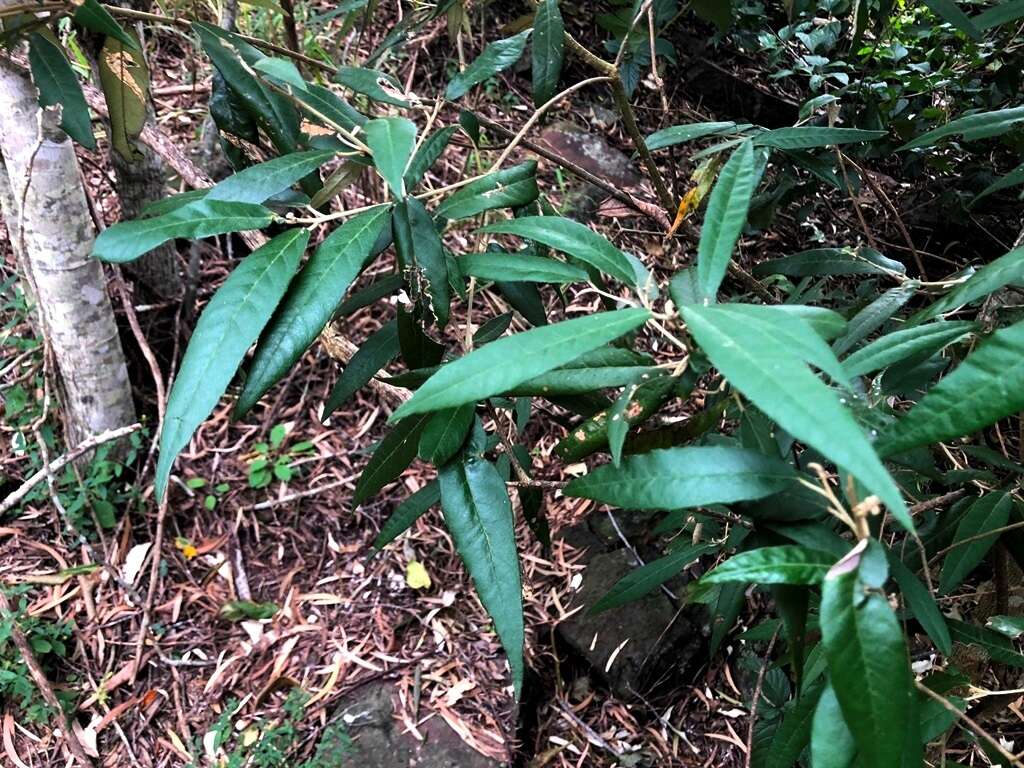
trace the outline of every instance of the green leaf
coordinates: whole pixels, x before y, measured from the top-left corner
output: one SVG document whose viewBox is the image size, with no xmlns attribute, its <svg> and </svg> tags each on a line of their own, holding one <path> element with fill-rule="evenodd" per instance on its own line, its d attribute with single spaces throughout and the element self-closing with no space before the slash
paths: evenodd
<svg viewBox="0 0 1024 768">
<path fill-rule="evenodd" d="M 510 234 L 534 241 L 566 253 L 631 286 L 635 284 L 635 273 L 631 264 L 625 255 L 605 238 L 579 222 L 555 216 L 527 216 L 508 220 L 480 228 L 479 233 Z"/>
<path fill-rule="evenodd" d="M 691 0 L 690 6 L 698 17 L 715 25 L 722 34 L 728 32 L 733 20 L 733 7 L 732 0 Z"/>
<path fill-rule="evenodd" d="M 332 389 L 324 407 L 322 419 L 326 420 L 332 413 L 347 402 L 358 390 L 364 386 L 386 365 L 399 355 L 397 321 L 391 320 L 371 335 L 354 354 Z"/>
<path fill-rule="evenodd" d="M 374 165 L 388 184 L 396 199 L 405 197 L 404 175 L 415 147 L 417 130 L 416 124 L 405 118 L 380 118 L 367 121 L 364 127 L 366 142 L 373 154 Z"/>
<path fill-rule="evenodd" d="M 888 319 L 915 295 L 920 285 L 917 281 L 909 280 L 901 285 L 888 290 L 861 310 L 849 321 L 846 332 L 832 344 L 832 350 L 835 355 L 842 355 L 884 324 Z"/>
<path fill-rule="evenodd" d="M 78 4 L 72 17 L 74 22 L 104 37 L 112 37 L 132 49 L 139 50 L 138 42 L 129 35 L 97 0 L 85 0 L 80 4 Z"/>
<path fill-rule="evenodd" d="M 904 416 L 884 432 L 879 442 L 881 453 L 886 456 L 901 453 L 920 445 L 932 444 L 971 434 L 1005 417 L 1024 409 L 1024 320 L 997 331 L 983 341 L 957 368 L 928 390 L 927 394 Z"/>
<path fill-rule="evenodd" d="M 315 171 L 335 154 L 333 151 L 318 151 L 297 152 L 279 157 L 244 169 L 217 184 L 207 192 L 205 199 L 209 201 L 213 200 L 248 203 L 263 203 L 270 198 L 287 189 L 302 178 Z"/>
<path fill-rule="evenodd" d="M 975 323 L 964 321 L 939 322 L 898 330 L 881 337 L 848 356 L 843 362 L 843 366 L 848 376 L 853 377 L 869 374 L 916 355 L 933 353 L 956 341 L 977 328 Z"/>
<path fill-rule="evenodd" d="M 814 148 L 833 145 L 873 141 L 885 136 L 887 131 L 877 130 L 866 130 L 851 128 L 819 127 L 815 126 L 803 126 L 799 127 L 788 127 L 765 131 L 754 136 L 753 141 L 755 146 L 764 146 L 787 150 Z"/>
<path fill-rule="evenodd" d="M 1004 635 L 988 629 L 954 619 L 947 619 L 951 635 L 954 641 L 979 647 L 985 650 L 992 661 L 1019 669 L 1024 667 L 1024 656 L 1016 651 L 1012 641 Z"/>
<path fill-rule="evenodd" d="M 873 249 L 867 247 L 855 248 L 830 248 L 814 249 L 760 263 L 753 268 L 752 273 L 757 277 L 779 274 L 798 277 L 813 276 L 829 276 L 862 274 L 903 275 L 907 268 L 899 262 L 886 258 Z"/>
<path fill-rule="evenodd" d="M 971 20 L 978 29 L 986 30 L 1012 22 L 1024 16 L 1024 0 L 1003 0 L 975 16 Z"/>
<path fill-rule="evenodd" d="M 116 38 L 107 37 L 98 56 L 97 68 L 104 96 L 108 109 L 111 134 L 110 141 L 113 148 L 126 162 L 134 162 L 140 155 L 136 143 L 148 119 L 150 74 L 143 55 L 135 46 L 127 47 Z"/>
<path fill-rule="evenodd" d="M 623 386 L 640 378 L 654 376 L 659 373 L 659 369 L 645 366 L 604 366 L 592 368 L 562 368 L 539 375 L 517 385 L 503 393 L 510 396 L 539 396 L 544 397 L 585 394 L 603 389 Z"/>
<path fill-rule="evenodd" d="M 912 316 L 909 321 L 910 324 L 918 324 L 976 301 L 1007 285 L 1024 285 L 1024 248 L 1016 248 L 982 267 L 961 284 L 937 301 Z"/>
<path fill-rule="evenodd" d="M 299 358 L 327 324 L 344 294 L 362 268 L 391 212 L 387 206 L 380 206 L 350 220 L 333 231 L 319 246 L 304 266 L 257 345 L 246 383 L 237 403 L 235 413 L 240 416 L 249 410 L 259 399 Z"/>
<path fill-rule="evenodd" d="M 170 394 L 160 438 L 160 449 L 156 472 L 156 490 L 159 499 L 164 494 L 174 459 L 188 443 L 196 429 L 214 408 L 229 384 L 248 349 L 256 339 L 284 294 L 308 242 L 309 231 L 293 228 L 276 237 L 246 257 L 230 275 L 206 306 L 192 335 Z"/>
<path fill-rule="evenodd" d="M 485 49 L 464 71 L 452 78 L 446 89 L 445 98 L 452 101 L 458 100 L 474 86 L 513 65 L 521 57 L 531 30 L 527 29 L 514 36 L 491 43 Z"/>
<path fill-rule="evenodd" d="M 980 41 L 982 37 L 981 32 L 971 19 L 965 14 L 953 0 L 923 0 L 924 4 L 937 15 L 968 35 L 973 40 Z"/>
<path fill-rule="evenodd" d="M 623 458 L 620 468 L 608 465 L 598 467 L 585 476 L 573 479 L 564 490 L 565 496 L 589 498 L 599 502 L 629 509 L 663 509 L 686 508 L 762 498 L 777 492 L 795 482 L 796 474 L 790 466 L 780 460 L 744 449 L 715 446 L 671 448 Z"/>
<path fill-rule="evenodd" d="M 856 755 L 856 743 L 845 721 L 832 684 L 828 682 L 818 701 L 812 722 L 811 741 L 811 764 L 816 768 L 850 768 Z"/>
<path fill-rule="evenodd" d="M 488 280 L 518 282 L 562 283 L 577 282 L 587 282 L 588 276 L 584 269 L 550 258 L 542 257 L 527 253 L 510 254 L 506 253 L 479 253 L 465 255 L 457 259 L 462 274 Z"/>
<path fill-rule="evenodd" d="M 485 211 L 500 208 L 514 208 L 524 206 L 536 200 L 539 194 L 535 176 L 537 162 L 531 160 L 510 168 L 491 173 L 466 185 L 444 200 L 437 208 L 436 215 L 440 218 L 455 220 L 471 217 Z"/>
<path fill-rule="evenodd" d="M 432 480 L 400 503 L 382 527 L 373 544 L 375 549 L 380 550 L 407 530 L 424 514 L 433 506 L 440 502 L 440 487 L 437 480 Z"/>
<path fill-rule="evenodd" d="M 830 571 L 824 582 L 820 611 L 820 624 L 831 681 L 845 721 L 852 733 L 863 763 L 874 768 L 901 768 L 906 733 L 912 718 L 916 718 L 915 697 L 906 646 L 899 622 L 883 593 L 867 590 L 861 574 L 868 539 L 865 539 Z"/>
<path fill-rule="evenodd" d="M 201 200 L 183 206 L 161 216 L 118 223 L 104 230 L 96 239 L 93 250 L 94 257 L 104 261 L 120 263 L 131 261 L 169 240 L 176 238 L 196 239 L 238 231 L 260 229 L 269 225 L 273 219 L 272 212 L 257 204 Z"/>
<path fill-rule="evenodd" d="M 75 141 L 89 149 L 95 149 L 96 145 L 91 126 L 90 113 L 79 82 L 61 48 L 39 33 L 32 33 L 30 37 L 29 59 L 33 81 L 39 91 L 39 102 L 42 107 L 61 105 L 61 128 Z"/>
<path fill-rule="evenodd" d="M 397 479 L 412 462 L 416 458 L 419 441 L 427 422 L 427 417 L 421 416 L 401 421 L 381 440 L 358 480 L 353 497 L 353 505 L 361 504 L 378 492 L 387 484 Z"/>
<path fill-rule="evenodd" d="M 990 184 L 973 198 L 971 200 L 967 207 L 970 209 L 977 205 L 982 199 L 1001 190 L 1024 185 L 1024 162 L 1006 174 L 1000 177 Z M 1024 2 L 1021 2 L 1022 8 L 1024 10 Z"/>
<path fill-rule="evenodd" d="M 344 66 L 339 68 L 333 79 L 353 91 L 368 96 L 371 100 L 404 108 L 409 107 L 409 103 L 403 96 L 404 90 L 399 82 L 389 75 L 378 70 L 358 67 Z"/>
<path fill-rule="evenodd" d="M 434 132 L 423 141 L 410 162 L 404 176 L 406 189 L 411 190 L 419 184 L 428 170 L 439 159 L 451 138 L 460 128 L 456 125 L 452 125 Z"/>
<path fill-rule="evenodd" d="M 701 583 L 714 584 L 731 582 L 769 584 L 811 585 L 821 583 L 826 574 L 835 562 L 835 558 L 830 554 L 795 545 L 781 545 L 750 550 L 738 553 L 702 577 Z"/>
<path fill-rule="evenodd" d="M 775 732 L 768 747 L 763 764 L 764 768 L 792 768 L 811 737 L 813 719 L 824 687 L 824 682 L 819 682 L 806 690 L 794 701 L 789 702 L 784 708 L 782 723 Z"/>
<path fill-rule="evenodd" d="M 442 243 L 433 220 L 420 201 L 413 197 L 408 197 L 396 203 L 393 212 L 392 228 L 396 250 L 401 264 L 408 270 L 414 265 L 422 282 L 422 290 L 429 299 L 431 309 L 439 327 L 443 328 L 447 323 L 450 311 L 451 293 L 446 259 Z"/>
<path fill-rule="evenodd" d="M 439 470 L 442 512 L 456 548 L 470 573 L 484 607 L 493 620 L 495 628 L 508 657 L 517 698 L 521 690 L 524 668 L 523 660 L 524 628 L 521 584 L 512 510 L 504 482 L 493 465 L 482 459 L 466 458 L 452 462 Z"/>
<path fill-rule="evenodd" d="M 898 585 L 906 606 L 941 652 L 948 657 L 952 652 L 952 643 L 945 618 L 928 589 L 894 552 L 887 550 L 889 566 Z"/>
<path fill-rule="evenodd" d="M 539 107 L 555 96 L 562 68 L 564 56 L 564 25 L 557 0 L 541 0 L 536 10 L 534 20 L 534 36 L 532 50 L 532 80 L 534 105 Z"/>
<path fill-rule="evenodd" d="M 960 135 L 967 142 L 1002 135 L 1024 119 L 1024 106 L 993 111 L 976 113 L 953 120 L 940 127 L 927 132 L 898 148 L 897 151 L 912 149 L 933 145 L 941 139 L 954 135 Z"/>
<path fill-rule="evenodd" d="M 589 612 L 595 614 L 610 610 L 640 599 L 681 572 L 686 567 L 703 555 L 713 550 L 713 546 L 704 544 L 682 546 L 666 556 L 653 561 L 629 573 L 620 580 L 590 608 Z"/>
<path fill-rule="evenodd" d="M 649 135 L 644 141 L 649 151 L 653 151 L 708 136 L 730 132 L 737 126 L 734 122 L 727 121 L 723 122 L 705 122 L 672 126 L 658 131 Z"/>
<path fill-rule="evenodd" d="M 836 395 L 802 363 L 788 344 L 731 314 L 727 306 L 695 307 L 683 308 L 683 314 L 691 333 L 715 366 L 734 386 L 793 437 L 810 445 L 843 469 L 853 475 L 872 493 L 877 495 L 907 530 L 914 529 L 901 494 L 851 413 L 841 405 Z"/>
<path fill-rule="evenodd" d="M 502 337 L 443 367 L 421 386 L 412 398 L 397 409 L 390 419 L 396 420 L 411 414 L 451 408 L 507 391 L 527 380 L 572 361 L 582 354 L 599 347 L 646 322 L 651 315 L 647 310 L 631 309 L 596 314 L 530 330 L 513 336 Z M 517 361 L 515 365 L 508 365 L 509 360 Z"/>
<path fill-rule="evenodd" d="M 923 744 L 936 740 L 955 723 L 958 718 L 954 712 L 949 711 L 943 703 L 930 698 L 921 700 L 919 704 L 920 716 L 920 737 Z M 947 700 L 962 712 L 966 710 L 966 701 L 958 696 L 949 696 Z"/>
<path fill-rule="evenodd" d="M 420 458 L 433 464 L 438 467 L 442 466 L 456 454 L 462 446 L 475 420 L 475 404 L 469 403 L 462 406 L 433 413 L 429 418 L 419 443 L 418 454 Z"/>
<path fill-rule="evenodd" d="M 720 284 L 724 277 L 734 249 L 746 221 L 751 199 L 757 180 L 754 158 L 753 145 L 745 140 L 732 154 L 722 169 L 711 192 L 702 226 L 697 255 L 697 282 L 705 300 L 714 302 Z"/>
<path fill-rule="evenodd" d="M 291 60 L 266 56 L 253 64 L 253 69 L 269 76 L 288 92 L 294 95 L 297 92 L 303 92 L 308 88 L 309 84 L 302 76 L 297 67 Z"/>
<path fill-rule="evenodd" d="M 1011 639 L 1016 639 L 1024 633 L 1024 617 L 1018 616 L 1011 616 L 998 615 L 989 617 L 986 623 L 986 626 L 999 633 Z"/>
<path fill-rule="evenodd" d="M 939 595 L 950 594 L 982 560 L 998 539 L 998 534 L 978 538 L 963 544 L 964 540 L 1001 528 L 1008 523 L 1013 500 L 1009 493 L 989 493 L 984 495 L 968 507 L 957 528 L 950 550 L 944 560 L 939 582 Z"/>
</svg>

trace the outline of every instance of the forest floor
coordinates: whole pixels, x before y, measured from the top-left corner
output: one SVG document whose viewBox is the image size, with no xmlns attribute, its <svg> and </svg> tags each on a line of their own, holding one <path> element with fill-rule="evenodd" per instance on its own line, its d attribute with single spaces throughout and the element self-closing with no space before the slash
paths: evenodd
<svg viewBox="0 0 1024 768">
<path fill-rule="evenodd" d="M 384 428 L 391 405 L 367 388 L 325 424 L 319 418 L 339 365 L 317 344 L 247 418 L 232 421 L 230 398 L 221 403 L 177 462 L 152 605 L 152 636 L 139 643 L 157 523 L 150 481 L 108 477 L 114 462 L 100 461 L 51 493 L 45 488 L 0 522 L 0 571 L 5 581 L 23 585 L 28 617 L 72 627 L 66 635 L 36 634 L 55 687 L 70 693 L 78 738 L 108 766 L 200 766 L 228 756 L 241 764 L 344 766 L 348 739 L 360 736 L 349 710 L 370 685 L 384 685 L 394 708 L 392 728 L 401 740 L 436 732 L 441 722 L 488 765 L 569 766 L 740 766 L 749 747 L 751 674 L 737 667 L 743 641 L 734 641 L 711 662 L 704 649 L 685 668 L 630 696 L 617 695 L 568 649 L 556 630 L 577 613 L 588 547 L 572 534 L 589 515 L 604 514 L 589 502 L 550 495 L 545 506 L 554 544 L 547 550 L 520 524 L 530 674 L 521 706 L 510 696 L 504 655 L 436 512 L 426 515 L 403 537 L 374 558 L 371 543 L 394 507 L 430 479 L 419 465 L 378 499 L 354 508 L 350 498 L 361 469 Z M 0 472 L 6 494 L 34 470 L 40 455 L 26 426 L 38 418 L 55 430 L 54 410 L 42 413 L 43 351 L 26 343 L 31 334 L 25 311 L 5 288 L 0 341 L 3 402 Z M 720 92 L 701 94 L 681 78 L 662 95 L 645 83 L 637 91 L 643 132 L 701 119 L 788 119 L 796 104 L 789 95 L 748 88 L 740 63 L 726 62 Z M 150 40 L 158 125 L 184 146 L 195 146 L 206 111 L 210 71 L 180 30 L 167 27 Z M 564 149 L 579 135 L 613 150 L 603 172 L 651 199 L 605 96 L 596 88 L 582 91 L 535 134 Z M 667 276 L 693 256 L 697 237 L 689 222 L 669 241 L 656 224 L 600 194 L 590 202 L 589 218 L 625 249 L 648 255 Z M 9 702 L 0 704 L 0 765 L 64 766 L 62 740 L 40 719 L 23 718 Z M 187 336 L 195 314 L 177 300 L 159 300 L 136 288 L 131 307 L 166 377 Z M 432 31 L 409 46 L 398 72 L 411 91 L 427 96 L 441 91 L 444 72 L 431 67 L 450 51 L 443 18 Z M 107 225 L 119 219 L 119 205 L 104 141 L 96 152 L 78 151 L 96 213 Z M 156 389 L 117 292 L 112 292 L 147 437 L 152 435 Z M 469 99 L 469 105 L 514 130 L 524 122 L 530 100 L 512 72 L 499 87 Z M 797 225 L 781 216 L 756 242 L 741 244 L 741 264 L 789 252 L 800 242 Z M 568 422 L 552 410 L 530 453 L 539 478 L 558 480 L 567 470 L 551 455 Z M 850 201 L 837 196 L 816 222 L 825 239 L 852 243 L 860 232 Z M 203 246 L 195 301 L 202 306 L 230 270 L 231 248 Z M 255 488 L 249 465 L 271 441 L 270 455 L 290 466 L 291 479 Z M 900 243 L 895 224 L 871 195 L 860 200 L 878 241 Z M 389 318 L 365 308 L 346 320 L 342 331 L 358 344 Z M 473 159 L 466 142 L 433 171 L 437 186 L 461 177 Z M 540 173 L 565 201 L 587 194 L 542 160 Z M 664 170 L 676 189 L 687 189 L 688 163 L 670 152 Z M 231 602 L 273 603 L 272 617 L 239 616 Z M 563 309 L 554 295 L 547 298 L 555 312 L 586 310 L 598 297 L 582 294 Z M 424 564 L 430 584 L 413 588 L 406 569 L 411 560 Z M 91 534 L 88 550 L 66 528 L 67 514 Z M 377 194 L 366 176 L 351 190 L 352 200 Z M 105 513 L 104 503 L 117 509 L 114 527 L 92 524 Z M 436 124 L 454 124 L 458 112 L 445 108 Z M 138 464 L 146 463 L 149 437 L 138 441 Z M 8 275 L 14 262 L 0 229 Z M 728 112 L 748 100 L 756 114 Z M 385 259 L 362 282 L 389 270 Z M 383 22 L 362 45 L 387 32 Z M 71 571 L 84 563 L 110 566 Z M 707 627 L 693 626 L 704 644 Z M 450 765 L 476 765 L 468 756 Z M 308 697 L 296 706 L 297 689 Z"/>
</svg>

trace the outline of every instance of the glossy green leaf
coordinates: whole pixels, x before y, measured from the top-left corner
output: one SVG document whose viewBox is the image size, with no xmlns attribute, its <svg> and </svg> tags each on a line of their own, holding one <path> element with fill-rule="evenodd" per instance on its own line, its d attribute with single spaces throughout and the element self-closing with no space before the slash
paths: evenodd
<svg viewBox="0 0 1024 768">
<path fill-rule="evenodd" d="M 880 439 L 880 450 L 885 456 L 901 453 L 917 446 L 937 443 L 973 433 L 1001 419 L 1024 409 L 1024 320 L 997 331 L 987 338 L 955 369 L 929 390 L 916 406 L 889 428 Z"/>
<path fill-rule="evenodd" d="M 753 141 L 755 145 L 788 150 L 814 148 L 842 144 L 874 141 L 885 136 L 887 132 L 879 130 L 866 130 L 851 128 L 821 127 L 815 126 L 801 126 L 799 127 L 788 127 L 765 131 L 754 136 Z"/>
<path fill-rule="evenodd" d="M 482 603 L 494 622 L 495 629 L 507 654 L 517 697 L 522 688 L 524 629 L 521 582 L 512 510 L 504 482 L 493 465 L 483 459 L 467 458 L 451 462 L 439 471 L 442 510 L 446 524 L 456 547 L 471 576 Z"/>
<path fill-rule="evenodd" d="M 514 208 L 527 205 L 537 199 L 539 192 L 536 182 L 536 161 L 531 160 L 518 165 L 491 173 L 460 188 L 442 202 L 436 210 L 437 217 L 455 220 L 471 217 L 488 210 L 500 208 Z"/>
<path fill-rule="evenodd" d="M 425 174 L 441 156 L 453 135 L 459 130 L 459 126 L 453 125 L 436 131 L 426 138 L 416 151 L 405 172 L 404 178 L 407 191 L 411 190 L 421 182 Z"/>
<path fill-rule="evenodd" d="M 440 502 L 440 487 L 437 480 L 432 480 L 398 505 L 382 527 L 373 544 L 375 549 L 380 550 L 407 530 L 424 514 L 433 506 Z"/>
<path fill-rule="evenodd" d="M 651 134 L 645 139 L 645 143 L 650 152 L 707 136 L 731 132 L 736 126 L 735 122 L 727 121 L 721 122 L 704 122 L 691 124 L 671 126 Z"/>
<path fill-rule="evenodd" d="M 921 285 L 916 281 L 909 280 L 900 285 L 886 291 L 856 314 L 848 323 L 846 332 L 832 344 L 832 350 L 835 355 L 842 355 L 879 328 L 915 295 Z"/>
<path fill-rule="evenodd" d="M 234 270 L 206 306 L 194 330 L 169 396 L 160 439 L 160 448 L 156 471 L 156 489 L 158 497 L 163 497 L 174 459 L 188 443 L 196 429 L 214 408 L 229 384 L 248 349 L 256 339 L 284 294 L 308 242 L 309 232 L 302 229 L 292 229 L 276 237 L 246 257 Z"/>
<path fill-rule="evenodd" d="M 535 13 L 532 52 L 532 80 L 534 105 L 539 107 L 555 96 L 562 68 L 564 56 L 564 24 L 557 0 L 540 0 Z"/>
<path fill-rule="evenodd" d="M 471 403 L 462 406 L 433 413 L 429 418 L 420 440 L 417 453 L 421 459 L 440 467 L 453 457 L 462 446 L 474 422 L 475 416 L 475 404 Z"/>
<path fill-rule="evenodd" d="M 879 338 L 848 356 L 842 363 L 847 374 L 851 377 L 869 374 L 916 355 L 938 351 L 976 329 L 976 323 L 964 321 L 938 322 L 894 331 Z"/>
<path fill-rule="evenodd" d="M 399 355 L 397 321 L 391 320 L 371 335 L 355 352 L 331 391 L 325 404 L 322 419 L 326 420 L 333 412 L 346 403 L 358 390 L 364 386 L 386 365 Z"/>
<path fill-rule="evenodd" d="M 954 641 L 979 647 L 985 651 L 993 662 L 1019 669 L 1024 668 L 1024 655 L 1017 652 L 1012 641 L 1004 635 L 989 629 L 953 619 L 948 619 L 949 630 Z"/>
<path fill-rule="evenodd" d="M 353 505 L 361 504 L 381 490 L 385 486 L 399 477 L 416 457 L 418 444 L 428 417 L 418 416 L 400 422 L 381 440 L 359 478 L 354 491 Z"/>
<path fill-rule="evenodd" d="M 659 373 L 659 369 L 645 366 L 604 366 L 591 368 L 562 368 L 536 376 L 511 388 L 504 393 L 511 396 L 541 396 L 545 397 L 584 394 L 604 389 L 623 386 L 645 376 L 652 377 Z"/>
<path fill-rule="evenodd" d="M 976 301 L 1007 285 L 1024 285 L 1024 248 L 1016 248 L 984 266 L 947 294 L 911 317 L 910 324 L 918 324 Z"/>
<path fill-rule="evenodd" d="M 1013 616 L 997 615 L 989 617 L 986 623 L 987 627 L 1011 639 L 1018 639 L 1024 632 L 1024 617 L 1020 616 Z"/>
<path fill-rule="evenodd" d="M 364 288 L 354 292 L 346 298 L 338 308 L 335 314 L 335 318 L 341 318 L 346 317 L 365 307 L 370 306 L 385 297 L 395 295 L 402 289 L 403 281 L 401 275 L 393 274 L 378 279 Z"/>
<path fill-rule="evenodd" d="M 980 41 L 982 37 L 981 32 L 972 20 L 958 5 L 954 0 L 922 0 L 924 4 L 937 15 L 957 28 L 962 31 L 975 41 Z"/>
<path fill-rule="evenodd" d="M 73 140 L 90 149 L 95 149 L 96 143 L 92 132 L 90 114 L 80 83 L 61 48 L 39 33 L 32 33 L 30 37 L 29 59 L 33 81 L 39 91 L 39 102 L 42 107 L 60 105 L 62 109 L 60 126 Z"/>
<path fill-rule="evenodd" d="M 412 398 L 397 409 L 391 418 L 395 420 L 411 414 L 451 408 L 507 391 L 527 380 L 572 361 L 587 351 L 597 348 L 642 325 L 651 316 L 646 310 L 633 309 L 595 314 L 500 338 L 444 366 L 421 386 Z M 508 365 L 509 360 L 517 361 L 515 365 Z"/>
<path fill-rule="evenodd" d="M 760 263 L 753 268 L 752 273 L 757 277 L 779 274 L 795 277 L 853 275 L 861 274 L 900 275 L 905 274 L 906 268 L 902 263 L 886 258 L 873 249 L 867 247 L 855 248 L 830 248 L 814 249 Z"/>
<path fill-rule="evenodd" d="M 451 291 L 444 248 L 433 220 L 420 201 L 413 197 L 408 197 L 396 203 L 393 212 L 392 229 L 396 250 L 400 263 L 407 269 L 414 265 L 420 278 L 422 291 L 429 299 L 431 309 L 439 327 L 443 328 L 447 323 L 450 311 Z"/>
<path fill-rule="evenodd" d="M 600 613 L 640 599 L 680 573 L 684 568 L 694 562 L 701 556 L 713 550 L 713 546 L 705 544 L 680 546 L 670 554 L 648 563 L 629 573 L 621 579 L 589 609 L 589 613 Z"/>
<path fill-rule="evenodd" d="M 824 582 L 820 610 L 820 624 L 831 681 L 845 721 L 851 731 L 862 761 L 873 768 L 901 768 L 906 731 L 916 714 L 913 705 L 916 701 L 905 641 L 898 619 L 883 594 L 867 590 L 862 578 L 862 566 L 866 561 L 865 540 L 830 570 Z"/>
<path fill-rule="evenodd" d="M 379 118 L 367 122 L 363 127 L 366 142 L 373 154 L 374 165 L 385 180 L 396 198 L 405 197 L 404 175 L 415 147 L 417 131 L 415 123 L 405 118 Z"/>
<path fill-rule="evenodd" d="M 796 481 L 796 473 L 789 465 L 779 460 L 745 449 L 716 446 L 671 448 L 625 457 L 618 468 L 608 464 L 598 467 L 586 475 L 571 480 L 564 490 L 566 496 L 581 497 L 628 509 L 663 509 L 686 508 L 762 498 L 780 491 Z"/>
<path fill-rule="evenodd" d="M 367 119 L 346 101 L 326 87 L 315 83 L 306 83 L 305 89 L 292 89 L 293 97 L 299 102 L 304 116 L 313 123 L 335 130 L 339 127 L 351 132 L 365 124 Z"/>
<path fill-rule="evenodd" d="M 138 50 L 138 42 L 122 28 L 98 0 L 84 0 L 84 2 L 77 4 L 72 18 L 74 22 L 104 37 L 112 37 L 128 47 Z"/>
<path fill-rule="evenodd" d="M 504 253 L 480 253 L 464 255 L 457 260 L 463 275 L 488 280 L 518 282 L 562 283 L 577 282 L 587 282 L 588 276 L 584 269 L 550 258 L 537 256 L 527 253 L 512 254 Z"/>
<path fill-rule="evenodd" d="M 998 3 L 976 15 L 971 20 L 978 29 L 986 30 L 1012 22 L 1024 17 L 1024 0 L 1004 0 Z"/>
<path fill-rule="evenodd" d="M 701 578 L 702 583 L 714 584 L 731 582 L 769 584 L 811 585 L 821 583 L 836 560 L 831 554 L 795 545 L 781 545 L 739 552 Z"/>
<path fill-rule="evenodd" d="M 945 556 L 939 581 L 939 594 L 946 595 L 950 593 L 981 563 L 985 556 L 998 539 L 998 535 L 985 536 L 981 538 L 974 537 L 1007 525 L 1014 500 L 1008 493 L 987 493 L 969 506 L 961 519 L 951 544 L 953 548 Z"/>
<path fill-rule="evenodd" d="M 878 496 L 905 528 L 913 531 L 913 525 L 900 492 L 852 415 L 839 401 L 837 395 L 812 373 L 788 345 L 774 336 L 733 316 L 725 306 L 704 307 L 690 306 L 683 309 L 683 315 L 693 336 L 715 366 L 729 382 L 795 438 L 808 444 L 855 477 L 872 493 Z"/>
<path fill-rule="evenodd" d="M 856 755 L 856 746 L 853 736 L 845 722 L 838 700 L 830 682 L 828 682 L 819 698 L 812 722 L 811 741 L 811 764 L 816 768 L 850 768 Z"/>
<path fill-rule="evenodd" d="M 627 257 L 606 239 L 581 223 L 565 218 L 550 216 L 530 216 L 512 219 L 484 227 L 479 232 L 497 234 L 510 234 L 534 241 L 568 254 L 629 285 L 634 285 L 635 273 Z"/>
<path fill-rule="evenodd" d="M 399 82 L 385 73 L 374 69 L 348 66 L 338 67 L 334 80 L 353 91 L 368 96 L 371 100 L 404 108 L 409 106 L 409 102 L 404 98 L 404 90 Z"/>
<path fill-rule="evenodd" d="M 927 132 L 898 148 L 898 151 L 929 146 L 933 145 L 941 139 L 958 134 L 967 142 L 1001 135 L 1008 131 L 1024 119 L 1024 107 L 1015 107 L 993 111 L 976 113 L 950 121 L 940 127 Z"/>
<path fill-rule="evenodd" d="M 277 194 L 289 188 L 302 178 L 315 171 L 336 153 L 329 151 L 303 151 L 275 158 L 266 162 L 251 166 L 218 183 L 206 193 L 206 200 L 211 201 L 215 200 L 248 203 L 262 203 Z"/>
<path fill-rule="evenodd" d="M 216 201 L 202 199 L 187 204 L 165 215 L 118 223 L 104 230 L 96 239 L 93 250 L 94 257 L 104 261 L 120 263 L 131 261 L 164 243 L 175 238 L 197 239 L 231 232 L 260 229 L 269 225 L 273 219 L 272 212 L 257 204 Z"/>
<path fill-rule="evenodd" d="M 463 71 L 450 80 L 445 92 L 445 98 L 453 101 L 459 99 L 474 86 L 515 64 L 521 57 L 531 30 L 527 29 L 514 36 L 493 42 Z"/>
<path fill-rule="evenodd" d="M 794 765 L 811 738 L 812 724 L 818 703 L 824 688 L 824 683 L 819 681 L 802 692 L 796 700 L 787 703 L 782 712 L 782 722 L 774 733 L 770 742 L 764 753 L 763 768 L 790 768 Z"/>
<path fill-rule="evenodd" d="M 739 145 L 722 168 L 710 194 L 699 240 L 697 258 L 697 282 L 705 300 L 713 302 L 727 270 L 732 254 L 746 221 L 751 199 L 757 180 L 752 143 L 748 141 Z"/>
<path fill-rule="evenodd" d="M 888 561 L 893 575 L 898 585 L 906 606 L 941 652 L 948 657 L 952 652 L 952 643 L 945 619 L 930 591 L 917 577 L 892 551 L 887 551 Z"/>
<path fill-rule="evenodd" d="M 304 266 L 257 345 L 244 389 L 236 406 L 236 416 L 246 413 L 271 386 L 280 379 L 314 341 L 330 319 L 344 294 L 362 268 L 391 212 L 387 206 L 380 206 L 348 221 L 333 231 L 319 246 Z"/>
</svg>

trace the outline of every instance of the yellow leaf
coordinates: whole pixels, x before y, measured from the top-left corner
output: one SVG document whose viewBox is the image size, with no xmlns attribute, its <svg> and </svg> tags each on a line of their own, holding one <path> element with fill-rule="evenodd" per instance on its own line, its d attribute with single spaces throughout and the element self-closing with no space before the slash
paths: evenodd
<svg viewBox="0 0 1024 768">
<path fill-rule="evenodd" d="M 198 550 L 189 540 L 183 537 L 177 537 L 175 540 L 175 546 L 182 554 L 186 559 L 190 560 L 194 558 L 198 555 Z"/>
<path fill-rule="evenodd" d="M 429 588 L 432 584 L 431 579 L 424 566 L 418 561 L 413 560 L 408 563 L 406 574 L 406 581 L 409 587 L 416 589 L 420 589 Z"/>
</svg>

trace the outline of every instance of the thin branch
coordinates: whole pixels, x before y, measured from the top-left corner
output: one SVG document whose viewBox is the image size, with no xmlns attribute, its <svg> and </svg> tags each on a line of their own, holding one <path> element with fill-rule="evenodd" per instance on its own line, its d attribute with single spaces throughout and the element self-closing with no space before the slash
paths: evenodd
<svg viewBox="0 0 1024 768">
<path fill-rule="evenodd" d="M 993 738 L 987 731 L 968 715 L 963 712 L 947 699 L 929 688 L 921 682 L 915 680 L 915 685 L 917 689 L 936 701 L 962 721 L 978 736 L 982 738 L 1000 754 L 1002 758 L 1006 760 L 1008 765 L 1024 767 L 1024 762 L 1006 750 L 997 739 Z"/>
</svg>

